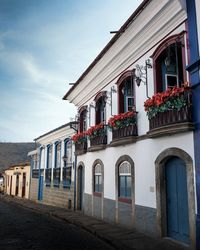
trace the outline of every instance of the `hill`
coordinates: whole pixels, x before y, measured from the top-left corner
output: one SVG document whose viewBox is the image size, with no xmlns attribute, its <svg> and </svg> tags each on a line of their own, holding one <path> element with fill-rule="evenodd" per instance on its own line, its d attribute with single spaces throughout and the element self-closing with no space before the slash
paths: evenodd
<svg viewBox="0 0 200 250">
<path fill-rule="evenodd" d="M 12 165 L 24 162 L 28 160 L 29 160 L 27 156 L 28 152 L 34 150 L 35 148 L 35 143 L 0 143 L 0 171 L 1 173 L 3 169 L 7 168 L 11 165 Z"/>
</svg>

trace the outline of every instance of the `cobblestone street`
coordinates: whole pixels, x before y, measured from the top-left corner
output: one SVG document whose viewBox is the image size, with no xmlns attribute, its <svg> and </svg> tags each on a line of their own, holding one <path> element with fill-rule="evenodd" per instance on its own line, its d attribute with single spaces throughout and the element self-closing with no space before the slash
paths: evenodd
<svg viewBox="0 0 200 250">
<path fill-rule="evenodd" d="M 46 250 L 57 249 L 55 250 L 66 249 L 113 249 L 111 247 L 94 236 L 93 235 L 70 224 L 70 225 L 63 221 L 49 216 L 41 213 L 35 212 L 31 210 L 21 207 L 17 204 L 8 202 L 0 198 L 0 220 L 1 224 L 0 231 L 0 249 L 5 250 L 12 250 L 21 249 L 26 250 L 30 249 L 39 250 Z"/>
</svg>

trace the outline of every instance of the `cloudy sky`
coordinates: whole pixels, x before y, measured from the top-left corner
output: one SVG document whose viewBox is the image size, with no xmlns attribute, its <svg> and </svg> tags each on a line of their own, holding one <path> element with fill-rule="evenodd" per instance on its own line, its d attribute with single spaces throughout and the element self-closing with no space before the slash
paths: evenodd
<svg viewBox="0 0 200 250">
<path fill-rule="evenodd" d="M 113 30 L 118 30 L 141 2 L 143 0 L 42 0 L 0 0 L 0 115 L 0 142 L 22 142 L 33 141 L 33 139 L 53 129 L 70 121 L 70 118 L 74 117 L 77 109 L 71 104 L 61 99 L 69 88 L 68 82 L 75 82 L 78 78 L 113 36 L 109 32 Z"/>
</svg>

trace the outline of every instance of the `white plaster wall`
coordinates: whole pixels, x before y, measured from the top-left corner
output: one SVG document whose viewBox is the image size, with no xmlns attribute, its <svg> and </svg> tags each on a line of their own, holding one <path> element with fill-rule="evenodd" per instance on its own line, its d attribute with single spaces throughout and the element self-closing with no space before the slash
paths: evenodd
<svg viewBox="0 0 200 250">
<path fill-rule="evenodd" d="M 195 1 L 196 5 L 196 11 L 197 25 L 198 38 L 199 46 L 199 55 L 200 53 L 200 1 L 198 0 Z"/>
<path fill-rule="evenodd" d="M 142 140 L 132 144 L 116 147 L 110 147 L 105 150 L 89 153 L 82 155 L 78 156 L 78 162 L 83 161 L 85 165 L 85 193 L 92 194 L 92 166 L 95 160 L 99 159 L 103 162 L 104 166 L 104 197 L 110 199 L 115 200 L 115 165 L 117 161 L 121 156 L 125 155 L 129 155 L 134 162 L 135 166 L 135 204 L 149 207 L 156 208 L 156 194 L 155 171 L 155 161 L 159 154 L 165 150 L 169 148 L 174 147 L 181 149 L 188 153 L 194 160 L 193 141 L 193 135 L 192 131 L 187 133 L 184 133 L 165 137 L 161 137 L 156 139 L 148 139 Z M 154 190 L 152 193 L 152 189 Z"/>
</svg>

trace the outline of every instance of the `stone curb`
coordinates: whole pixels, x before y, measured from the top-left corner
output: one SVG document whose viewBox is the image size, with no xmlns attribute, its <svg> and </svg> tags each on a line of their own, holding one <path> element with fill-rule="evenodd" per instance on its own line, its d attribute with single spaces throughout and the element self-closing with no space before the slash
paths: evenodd
<svg viewBox="0 0 200 250">
<path fill-rule="evenodd" d="M 29 200 L 25 200 L 17 197 L 12 197 L 5 195 L 2 197 L 1 195 L 0 197 L 9 202 L 15 203 L 24 208 L 28 209 L 54 217 L 65 221 L 68 223 L 86 231 L 94 235 L 116 249 L 125 250 L 133 249 L 134 250 L 188 250 L 188 248 L 182 245 L 178 245 L 173 242 L 161 239 L 152 238 L 141 233 L 136 232 L 135 230 L 131 230 L 99 220 L 95 218 L 80 214 L 78 212 L 56 207 L 55 206 L 47 205 Z"/>
</svg>

